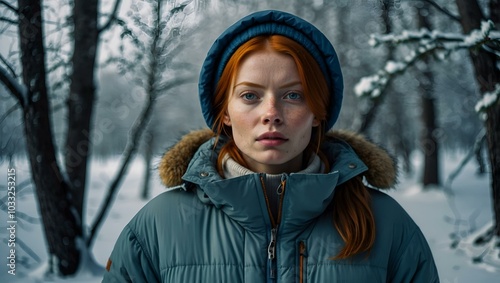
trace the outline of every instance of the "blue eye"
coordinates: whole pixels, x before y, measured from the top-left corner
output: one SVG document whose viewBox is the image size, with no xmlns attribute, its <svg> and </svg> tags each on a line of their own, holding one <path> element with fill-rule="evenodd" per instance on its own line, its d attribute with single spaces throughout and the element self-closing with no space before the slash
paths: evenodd
<svg viewBox="0 0 500 283">
<path fill-rule="evenodd" d="M 294 92 L 290 92 L 285 95 L 285 99 L 286 98 L 293 100 L 298 100 L 302 99 L 302 95 L 300 93 Z"/>
<path fill-rule="evenodd" d="M 253 100 L 257 98 L 257 96 L 255 94 L 251 93 L 245 93 L 241 95 L 242 98 L 246 100 Z"/>
</svg>

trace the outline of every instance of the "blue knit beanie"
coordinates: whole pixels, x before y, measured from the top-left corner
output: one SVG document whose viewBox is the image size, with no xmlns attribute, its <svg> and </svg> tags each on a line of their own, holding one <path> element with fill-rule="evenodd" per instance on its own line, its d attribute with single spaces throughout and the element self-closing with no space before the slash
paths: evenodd
<svg viewBox="0 0 500 283">
<path fill-rule="evenodd" d="M 243 18 L 224 31 L 215 41 L 208 53 L 201 70 L 199 82 L 199 96 L 203 115 L 208 126 L 212 128 L 215 118 L 214 109 L 212 103 L 217 84 L 227 63 L 238 47 L 250 39 L 260 35 L 281 35 L 292 39 L 300 44 L 315 58 L 323 73 L 327 82 L 331 97 L 327 120 L 327 126 L 325 130 L 331 129 L 337 120 L 341 107 L 343 95 L 343 79 L 337 55 L 332 45 L 325 35 L 309 22 L 289 13 L 273 10 L 267 10 L 251 14 Z"/>
</svg>

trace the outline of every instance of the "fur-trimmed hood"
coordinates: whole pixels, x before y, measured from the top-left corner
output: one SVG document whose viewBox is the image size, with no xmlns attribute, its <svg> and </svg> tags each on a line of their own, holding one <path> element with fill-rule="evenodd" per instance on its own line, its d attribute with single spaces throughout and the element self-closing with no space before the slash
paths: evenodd
<svg viewBox="0 0 500 283">
<path fill-rule="evenodd" d="M 341 140 L 350 145 L 359 157 L 369 169 L 363 173 L 368 183 L 374 187 L 384 189 L 393 188 L 397 181 L 397 165 L 395 159 L 390 156 L 386 150 L 369 141 L 361 135 L 348 131 L 340 130 L 327 133 L 327 141 Z M 179 141 L 164 154 L 159 165 L 159 173 L 162 183 L 168 187 L 176 186 L 182 184 L 182 177 L 186 171 L 193 156 L 201 145 L 214 136 L 214 133 L 209 129 L 204 129 L 191 132 L 182 137 Z"/>
</svg>

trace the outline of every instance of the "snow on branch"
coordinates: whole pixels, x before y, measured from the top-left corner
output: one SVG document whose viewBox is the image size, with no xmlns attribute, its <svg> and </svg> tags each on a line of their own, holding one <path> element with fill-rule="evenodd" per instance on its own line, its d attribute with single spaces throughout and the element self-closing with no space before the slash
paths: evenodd
<svg viewBox="0 0 500 283">
<path fill-rule="evenodd" d="M 486 119 L 486 112 L 490 107 L 494 105 L 500 101 L 500 84 L 495 84 L 495 88 L 492 92 L 488 92 L 484 93 L 481 99 L 476 103 L 475 107 L 475 111 L 481 115 L 483 119 Z"/>
<path fill-rule="evenodd" d="M 487 44 L 500 45 L 500 32 L 495 30 L 492 20 L 483 22 L 480 30 L 473 30 L 470 34 L 449 33 L 445 33 L 438 31 L 431 31 L 424 29 L 417 31 L 404 31 L 398 35 L 393 34 L 381 35 L 376 35 L 372 34 L 368 44 L 374 47 L 382 44 L 399 45 L 415 45 L 411 52 L 400 61 L 388 61 L 382 70 L 373 75 L 361 78 L 354 88 L 355 94 L 359 97 L 368 97 L 372 99 L 378 98 L 383 92 L 391 80 L 398 75 L 403 73 L 412 65 L 420 59 L 430 55 L 434 55 L 440 59 L 444 59 L 452 52 L 463 49 L 467 49 L 482 48 L 499 56 L 500 51 Z"/>
<path fill-rule="evenodd" d="M 430 31 L 426 29 L 422 29 L 419 31 L 410 31 L 406 30 L 398 35 L 391 34 L 381 35 L 372 34 L 370 38 L 369 43 L 373 48 L 381 44 L 392 44 L 394 45 L 410 43 L 419 43 L 420 45 L 424 45 L 429 42 L 432 42 L 437 44 L 441 44 L 447 49 L 453 49 L 457 47 L 457 43 L 460 48 L 468 48 L 483 44 L 490 41 L 494 41 L 499 42 L 500 38 L 500 32 L 495 30 L 494 29 L 494 23 L 490 20 L 481 22 L 481 29 L 471 31 L 470 34 L 466 35 L 458 33 L 445 33 L 435 30 Z"/>
<path fill-rule="evenodd" d="M 383 92 L 391 80 L 398 75 L 404 73 L 407 69 L 421 58 L 435 51 L 439 47 L 436 45 L 428 44 L 413 51 L 403 59 L 404 60 L 399 62 L 393 61 L 388 61 L 382 70 L 380 70 L 374 75 L 361 78 L 359 82 L 355 85 L 354 90 L 355 94 L 359 97 L 369 97 L 372 99 L 378 98 Z"/>
</svg>

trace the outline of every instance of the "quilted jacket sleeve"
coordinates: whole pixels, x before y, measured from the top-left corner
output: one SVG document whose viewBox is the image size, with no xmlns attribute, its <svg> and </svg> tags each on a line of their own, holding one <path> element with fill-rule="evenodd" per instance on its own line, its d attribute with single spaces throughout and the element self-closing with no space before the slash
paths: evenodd
<svg viewBox="0 0 500 283">
<path fill-rule="evenodd" d="M 143 248 L 143 246 L 128 224 L 121 233 L 110 256 L 102 282 L 159 282 L 157 270 L 154 269 L 151 257 Z"/>
</svg>

